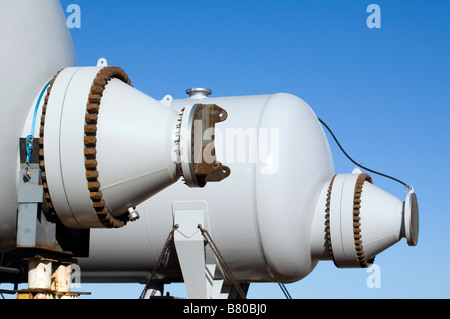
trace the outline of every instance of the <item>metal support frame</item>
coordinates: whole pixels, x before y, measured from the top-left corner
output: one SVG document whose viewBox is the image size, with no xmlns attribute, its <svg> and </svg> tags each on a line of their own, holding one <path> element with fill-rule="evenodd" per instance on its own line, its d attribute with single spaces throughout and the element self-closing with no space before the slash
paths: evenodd
<svg viewBox="0 0 450 319">
<path fill-rule="evenodd" d="M 41 219 L 41 209 L 43 198 L 43 188 L 40 184 L 40 169 L 38 164 L 31 163 L 27 167 L 23 166 L 20 172 L 20 178 L 18 190 L 18 206 L 17 235 L 16 244 L 18 248 L 33 248 L 38 247 L 43 249 L 56 250 L 62 250 L 56 239 L 56 224 L 50 223 L 43 216 Z"/>
<path fill-rule="evenodd" d="M 79 295 L 84 293 L 70 291 L 71 279 L 71 265 L 76 261 L 63 261 L 40 256 L 36 256 L 28 259 L 28 287 L 29 288 L 17 291 L 17 299 L 77 299 Z"/>
<path fill-rule="evenodd" d="M 163 297 L 164 287 L 164 283 L 149 283 L 147 287 L 144 295 L 142 299 L 149 299 L 154 298 Z"/>
<path fill-rule="evenodd" d="M 233 285 L 225 281 L 222 270 L 220 268 L 219 264 L 215 258 L 211 260 L 206 258 L 205 241 L 198 225 L 208 225 L 208 214 L 207 203 L 204 201 L 182 201 L 173 203 L 172 208 L 174 224 L 179 226 L 174 234 L 174 242 L 184 282 L 187 290 L 188 298 L 193 299 L 216 299 L 239 298 Z"/>
<path fill-rule="evenodd" d="M 196 201 L 194 202 L 174 202 L 172 206 L 174 218 L 174 224 L 178 224 L 179 228 L 174 232 L 174 242 L 188 296 L 190 299 L 204 299 L 208 298 L 208 282 L 206 278 L 205 245 L 203 237 L 198 227 L 199 224 L 205 224 L 205 220 L 207 212 L 206 202 Z"/>
<path fill-rule="evenodd" d="M 17 299 L 76 299 L 83 292 L 70 292 L 72 270 L 71 265 L 77 262 L 72 253 L 63 248 L 58 238 L 63 237 L 64 246 L 73 246 L 71 242 L 78 234 L 82 239 L 86 237 L 86 233 L 75 233 L 61 225 L 49 222 L 42 214 L 44 193 L 41 181 L 39 159 L 36 155 L 36 142 L 33 143 L 33 155 L 30 162 L 24 160 L 24 142 L 21 138 L 21 167 L 19 175 L 17 228 L 16 245 L 18 251 L 22 251 L 26 258 L 24 259 L 28 266 L 23 267 L 28 269 L 28 289 L 17 290 Z"/>
</svg>

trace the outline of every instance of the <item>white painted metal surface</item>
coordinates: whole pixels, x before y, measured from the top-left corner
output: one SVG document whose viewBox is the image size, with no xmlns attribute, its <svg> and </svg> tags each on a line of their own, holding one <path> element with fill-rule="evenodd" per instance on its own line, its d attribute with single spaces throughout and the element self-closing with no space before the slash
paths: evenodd
<svg viewBox="0 0 450 319">
<path fill-rule="evenodd" d="M 342 267 L 358 267 L 359 265 L 356 255 L 353 233 L 353 202 L 355 185 L 358 174 L 339 174 L 335 178 L 331 195 L 330 211 L 330 230 L 334 257 L 336 263 Z"/>
<path fill-rule="evenodd" d="M 28 266 L 29 267 L 28 274 L 28 289 L 51 289 L 52 283 L 52 275 L 53 271 L 52 264 L 52 260 L 44 259 L 34 259 L 29 261 Z"/>
<path fill-rule="evenodd" d="M 112 233 L 94 230 L 91 234 L 91 259 L 80 261 L 86 281 L 144 281 L 153 267 L 166 238 L 174 223 L 171 209 L 173 201 L 204 200 L 208 204 L 207 217 L 210 232 L 237 279 L 250 282 L 267 281 L 292 282 L 303 278 L 311 272 L 319 260 L 331 259 L 325 232 L 325 211 L 328 186 L 335 173 L 327 140 L 318 120 L 309 106 L 299 98 L 288 94 L 274 95 L 214 98 L 209 98 L 174 100 L 171 106 L 177 110 L 195 103 L 214 103 L 226 109 L 229 115 L 228 119 L 216 133 L 216 150 L 218 158 L 231 168 L 232 174 L 227 180 L 201 190 L 187 189 L 181 182 L 171 186 L 170 192 L 161 192 L 137 207 L 143 218 L 128 228 Z M 402 201 L 369 183 L 365 183 L 362 198 L 361 217 L 365 222 L 362 227 L 365 237 L 365 249 L 368 259 L 406 236 L 403 230 L 410 219 L 403 209 Z M 356 177 L 362 172 L 358 168 L 351 174 L 336 175 L 333 201 L 332 205 L 335 209 L 331 232 L 338 238 L 335 251 L 337 262 L 343 267 L 355 267 L 357 263 L 351 218 Z M 168 264 L 165 272 L 167 281 L 178 281 L 182 278 L 176 264 Z M 116 244 L 112 247 L 98 244 L 113 240 Z M 95 271 L 94 267 L 112 270 L 108 273 Z M 214 260 L 209 251 L 207 259 Z M 418 214 L 410 213 L 413 219 Z M 129 244 L 133 238 L 133 249 Z M 415 228 L 411 233 L 417 233 Z"/>
<path fill-rule="evenodd" d="M 111 79 L 103 92 L 100 111 L 98 116 L 96 136 L 96 152 L 97 169 L 104 199 L 113 215 L 120 216 L 146 199 L 178 180 L 177 165 L 173 155 L 174 137 L 179 117 L 178 112 L 157 101 L 118 79 Z M 44 154 L 49 191 L 59 218 L 68 228 L 81 228 L 104 227 L 99 221 L 94 210 L 87 185 L 84 150 L 84 131 L 87 101 L 93 81 L 98 73 L 106 64 L 101 66 L 65 68 L 58 76 L 52 89 L 48 103 L 44 131 Z M 191 121 L 187 122 L 186 137 L 187 144 L 191 145 Z M 193 164 L 181 162 L 188 169 Z"/>
<path fill-rule="evenodd" d="M 369 182 L 365 181 L 362 186 L 361 201 L 359 212 L 362 241 L 365 258 L 370 259 L 405 237 L 409 246 L 416 246 L 418 238 L 418 208 L 416 196 L 412 188 L 403 201 L 388 193 Z M 330 228 L 329 235 L 323 230 L 326 218 L 324 208 L 330 183 L 328 182 L 324 185 L 316 208 L 311 236 L 311 253 L 314 258 L 321 259 L 331 259 L 328 239 L 330 235 L 335 266 L 347 268 L 360 267 L 355 251 L 354 224 L 353 218 L 355 186 L 356 180 L 361 172 L 358 168 L 351 174 L 337 174 L 334 180 L 331 193 L 329 218 Z"/>
<path fill-rule="evenodd" d="M 407 195 L 404 203 L 403 218 L 403 222 L 404 226 L 402 235 L 406 238 L 408 245 L 412 246 L 416 246 L 418 241 L 419 231 L 419 215 L 418 200 L 413 188 L 411 188 Z"/>
<path fill-rule="evenodd" d="M 17 190 L 19 174 L 18 142 L 19 138 L 30 134 L 32 113 L 38 96 L 44 86 L 60 68 L 77 65 L 74 49 L 69 30 L 67 28 L 64 13 L 58 0 L 41 1 L 27 0 L 2 0 L 0 4 L 0 69 L 2 73 L 0 80 L 0 96 L 2 96 L 0 123 L 2 130 L 0 136 L 0 160 L 1 164 L 0 179 L 0 251 L 5 251 L 14 247 L 15 243 L 17 200 Z M 35 133 L 38 134 L 38 125 Z M 25 126 L 28 115 L 29 120 Z"/>
<path fill-rule="evenodd" d="M 175 202 L 172 204 L 174 223 L 180 227 L 174 232 L 174 242 L 184 281 L 187 288 L 188 297 L 192 299 L 203 299 L 207 298 L 208 283 L 205 274 L 206 270 L 205 253 L 205 248 L 204 239 L 197 225 L 205 225 L 205 218 L 207 210 L 206 202 L 202 201 L 190 201 L 188 202 Z"/>
<path fill-rule="evenodd" d="M 205 203 L 204 218 L 206 226 L 236 278 L 243 282 L 275 281 L 288 283 L 302 279 L 311 272 L 319 260 L 331 258 L 324 231 L 324 217 L 328 186 L 335 172 L 328 143 L 320 124 L 311 108 L 300 98 L 287 94 L 255 96 L 209 98 L 210 91 L 203 89 L 189 90 L 190 98 L 177 100 L 167 96 L 159 102 L 117 80 L 110 80 L 102 99 L 102 115 L 98 122 L 98 169 L 105 199 L 115 215 L 120 215 L 136 205 L 141 217 L 138 221 L 118 230 L 100 229 L 91 230 L 89 259 L 79 258 L 83 281 L 98 282 L 145 282 L 154 266 L 166 239 L 176 220 L 184 220 L 174 216 L 174 202 L 196 201 Z M 46 122 L 45 145 L 47 175 L 54 205 L 66 225 L 74 228 L 99 227 L 87 193 L 83 158 L 82 131 L 87 92 L 97 71 L 105 65 L 89 68 L 77 68 L 73 47 L 59 1 L 8 0 L 0 2 L 0 68 L 8 75 L 0 78 L 0 94 L 4 100 L 1 117 L 0 152 L 0 251 L 14 249 L 17 211 L 17 189 L 19 173 L 18 139 L 28 135 L 38 94 L 57 71 L 65 68 L 52 90 Z M 191 107 L 198 103 L 216 104 L 228 112 L 228 120 L 215 129 L 216 157 L 231 168 L 231 176 L 219 183 L 212 183 L 203 189 L 190 189 L 178 180 L 173 155 L 174 127 L 182 109 Z M 365 252 L 369 259 L 405 236 L 409 245 L 417 244 L 418 228 L 418 209 L 415 194 L 411 191 L 404 202 L 365 182 L 360 214 L 365 221 L 362 225 Z M 343 174 L 336 177 L 331 204 L 334 214 L 330 215 L 332 237 L 337 263 L 345 267 L 356 266 L 351 231 L 350 219 L 356 174 Z M 159 277 L 168 282 L 183 280 L 178 260 L 169 258 Z M 203 265 L 214 265 L 214 257 L 208 249 Z M 214 287 L 206 287 L 207 294 L 211 294 Z M 46 23 L 38 23 L 43 15 Z M 157 192 L 170 185 L 166 192 Z M 38 124 L 33 135 L 38 136 Z"/>
<path fill-rule="evenodd" d="M 108 84 L 103 94 L 97 127 L 97 155 L 99 179 L 102 185 L 101 189 L 109 207 L 117 217 L 127 211 L 128 207 L 135 207 L 146 199 L 177 181 L 179 177 L 176 171 L 176 165 L 172 153 L 174 142 L 173 134 L 176 129 L 177 121 L 179 114 L 161 103 L 117 79 L 112 79 Z"/>
<path fill-rule="evenodd" d="M 179 182 L 170 187 L 168 192 L 161 192 L 138 207 L 142 218 L 125 229 L 110 233 L 95 230 L 91 232 L 91 260 L 80 261 L 85 279 L 104 280 L 100 277 L 116 276 L 116 280 L 125 280 L 122 276 L 143 281 L 151 270 L 173 225 L 171 206 L 174 201 L 197 200 L 206 200 L 208 208 L 209 231 L 238 280 L 261 281 L 295 281 L 304 277 L 314 268 L 316 261 L 311 259 L 309 246 L 312 218 L 322 185 L 333 176 L 334 169 L 331 155 L 325 135 L 312 110 L 303 100 L 288 94 L 275 95 L 174 100 L 172 104 L 176 110 L 198 103 L 214 103 L 227 110 L 229 117 L 216 131 L 216 154 L 231 170 L 231 176 L 219 183 L 209 184 L 203 189 L 189 189 Z M 111 273 L 92 272 L 95 268 L 111 269 Z M 115 247 L 102 244 L 114 239 Z M 133 249 L 128 245 L 133 237 Z"/>
<path fill-rule="evenodd" d="M 64 69 L 59 75 L 54 84 L 48 103 L 44 131 L 44 155 L 46 166 L 47 180 L 53 204 L 61 221 L 69 228 L 92 227 L 99 227 L 101 224 L 95 214 L 90 198 L 85 175 L 86 171 L 84 163 L 84 131 L 87 97 L 94 78 L 101 67 L 84 68 L 74 67 Z"/>
</svg>

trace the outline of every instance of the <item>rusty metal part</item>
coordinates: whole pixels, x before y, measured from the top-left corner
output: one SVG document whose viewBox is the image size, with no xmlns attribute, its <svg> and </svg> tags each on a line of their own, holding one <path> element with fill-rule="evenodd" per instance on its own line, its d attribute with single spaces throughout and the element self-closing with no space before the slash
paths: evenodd
<svg viewBox="0 0 450 319">
<path fill-rule="evenodd" d="M 361 218 L 360 219 L 361 196 L 364 182 L 368 182 L 372 183 L 371 177 L 367 174 L 360 174 L 357 179 L 355 186 L 354 196 L 353 201 L 353 227 L 355 247 L 356 255 L 361 268 L 367 268 L 371 266 L 375 258 L 369 260 L 365 257 L 362 241 L 361 228 L 360 230 L 361 222 L 360 224 Z"/>
<path fill-rule="evenodd" d="M 364 253 L 361 230 L 360 226 L 361 226 L 360 210 L 361 204 L 361 197 L 363 185 L 365 181 L 372 183 L 371 177 L 367 174 L 359 174 L 356 181 L 355 186 L 353 201 L 353 235 L 355 247 L 356 256 L 359 264 L 362 268 L 367 268 L 371 266 L 375 258 L 367 259 Z M 325 215 L 326 223 L 326 233 L 329 251 L 333 261 L 337 267 L 337 265 L 334 259 L 332 245 L 330 227 L 330 210 L 331 196 L 333 184 L 336 174 L 332 179 L 329 186 L 327 194 Z"/>
<path fill-rule="evenodd" d="M 70 290 L 72 271 L 72 265 L 78 262 L 71 257 L 71 253 L 58 253 L 41 250 L 36 250 L 35 256 L 23 259 L 28 262 L 28 289 L 16 290 L 17 294 L 17 299 L 75 299 L 82 294 L 91 294 L 86 292 L 71 292 Z"/>
<path fill-rule="evenodd" d="M 231 170 L 226 166 L 216 160 L 214 140 L 214 134 L 215 124 L 226 120 L 227 116 L 228 116 L 226 111 L 220 107 L 214 104 L 199 104 L 195 110 L 192 125 L 192 149 L 192 154 L 194 173 L 198 181 L 200 186 L 204 186 L 208 182 L 214 182 L 223 180 L 230 175 Z M 195 141 L 199 141 L 194 136 L 194 134 L 198 133 L 195 126 L 199 124 L 201 123 L 202 145 L 194 145 Z M 212 140 L 204 139 L 205 135 L 210 135 Z"/>
<path fill-rule="evenodd" d="M 81 295 L 91 294 L 90 293 L 78 292 L 59 292 L 52 289 L 38 288 L 33 289 L 28 289 L 16 290 L 17 294 L 17 299 L 63 299 L 61 298 L 68 299 L 77 299 Z"/>
<path fill-rule="evenodd" d="M 329 185 L 327 194 L 326 205 L 325 215 L 326 223 L 326 233 L 329 251 L 333 261 L 334 263 L 334 258 L 333 254 L 331 237 L 330 226 L 330 210 L 331 194 L 334 181 L 336 177 L 336 175 L 334 175 Z"/>
<path fill-rule="evenodd" d="M 52 276 L 51 277 L 52 281 L 51 286 L 52 289 L 58 292 L 67 293 L 65 292 L 70 292 L 70 287 L 71 269 L 71 265 L 69 264 L 59 264 L 53 272 Z"/>
<path fill-rule="evenodd" d="M 98 73 L 92 84 L 86 108 L 86 113 L 84 131 L 85 135 L 84 140 L 85 149 L 84 150 L 86 174 L 87 183 L 90 193 L 90 198 L 99 221 L 107 228 L 119 228 L 123 226 L 127 223 L 127 211 L 119 217 L 115 217 L 108 208 L 104 199 L 102 191 L 100 190 L 101 184 L 99 180 L 99 175 L 97 170 L 96 149 L 97 138 L 96 137 L 98 116 L 100 111 L 101 99 L 106 86 L 111 79 L 116 78 L 131 86 L 131 82 L 125 71 L 118 67 L 104 67 Z"/>
<path fill-rule="evenodd" d="M 60 70 L 53 78 L 47 90 L 47 93 L 44 99 L 44 103 L 42 109 L 41 119 L 40 126 L 39 151 L 39 156 L 41 173 L 41 177 L 44 193 L 44 198 L 47 205 L 47 209 L 43 209 L 44 215 L 49 222 L 56 223 L 60 221 L 56 213 L 53 205 L 48 187 L 46 176 L 45 166 L 44 149 L 44 133 L 45 119 L 48 103 L 52 88 L 58 76 L 62 70 Z"/>
</svg>

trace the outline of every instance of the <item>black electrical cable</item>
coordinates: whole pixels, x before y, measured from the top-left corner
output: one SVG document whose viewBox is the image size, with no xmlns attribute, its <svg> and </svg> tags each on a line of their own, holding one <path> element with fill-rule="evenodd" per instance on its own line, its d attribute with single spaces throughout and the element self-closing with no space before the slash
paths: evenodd
<svg viewBox="0 0 450 319">
<path fill-rule="evenodd" d="M 345 151 L 342 147 L 332 131 L 326 124 L 326 123 L 319 118 L 318 117 L 319 122 L 326 128 L 331 135 L 335 141 L 336 143 L 347 158 L 353 163 L 359 167 L 375 174 L 388 178 L 397 182 L 403 185 L 409 189 L 411 189 L 411 186 L 407 184 L 400 180 L 388 175 L 375 171 L 363 166 L 352 159 Z"/>
<path fill-rule="evenodd" d="M 287 300 L 288 299 L 292 299 L 291 295 L 290 294 L 284 284 L 280 283 L 278 283 L 279 286 L 284 294 Z"/>
</svg>

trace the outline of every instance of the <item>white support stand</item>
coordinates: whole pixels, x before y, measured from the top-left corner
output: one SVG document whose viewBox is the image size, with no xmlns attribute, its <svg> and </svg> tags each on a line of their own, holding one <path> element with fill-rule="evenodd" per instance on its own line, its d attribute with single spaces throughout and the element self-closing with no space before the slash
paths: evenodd
<svg viewBox="0 0 450 319">
<path fill-rule="evenodd" d="M 208 285 L 207 286 L 207 292 L 211 299 L 220 299 L 224 280 L 222 279 L 214 279 L 215 277 L 215 271 L 219 269 L 218 268 L 216 264 L 207 264 L 206 267 L 206 277 Z"/>
<path fill-rule="evenodd" d="M 184 282 L 187 290 L 188 298 L 193 299 L 233 299 L 238 298 L 238 292 L 232 284 L 225 281 L 223 273 L 215 256 L 212 263 L 206 262 L 205 240 L 198 226 L 200 223 L 203 228 L 208 228 L 208 218 L 207 203 L 204 201 L 181 201 L 172 203 L 172 209 L 174 221 L 174 225 L 178 224 L 178 227 L 174 234 L 174 242 Z"/>
<path fill-rule="evenodd" d="M 174 220 L 174 224 L 178 224 L 179 228 L 174 232 L 174 242 L 188 296 L 191 299 L 200 299 L 219 298 L 223 280 L 214 280 L 216 268 L 216 264 L 206 264 L 205 255 L 205 244 L 204 239 L 198 226 L 200 224 L 204 227 L 206 223 L 207 211 L 207 205 L 205 201 L 188 201 L 184 202 L 174 202 L 172 206 Z"/>
<path fill-rule="evenodd" d="M 164 286 L 164 284 L 154 283 L 156 284 L 149 284 L 149 285 L 144 295 L 143 299 L 149 299 L 153 297 L 159 297 L 163 296 Z"/>
</svg>

